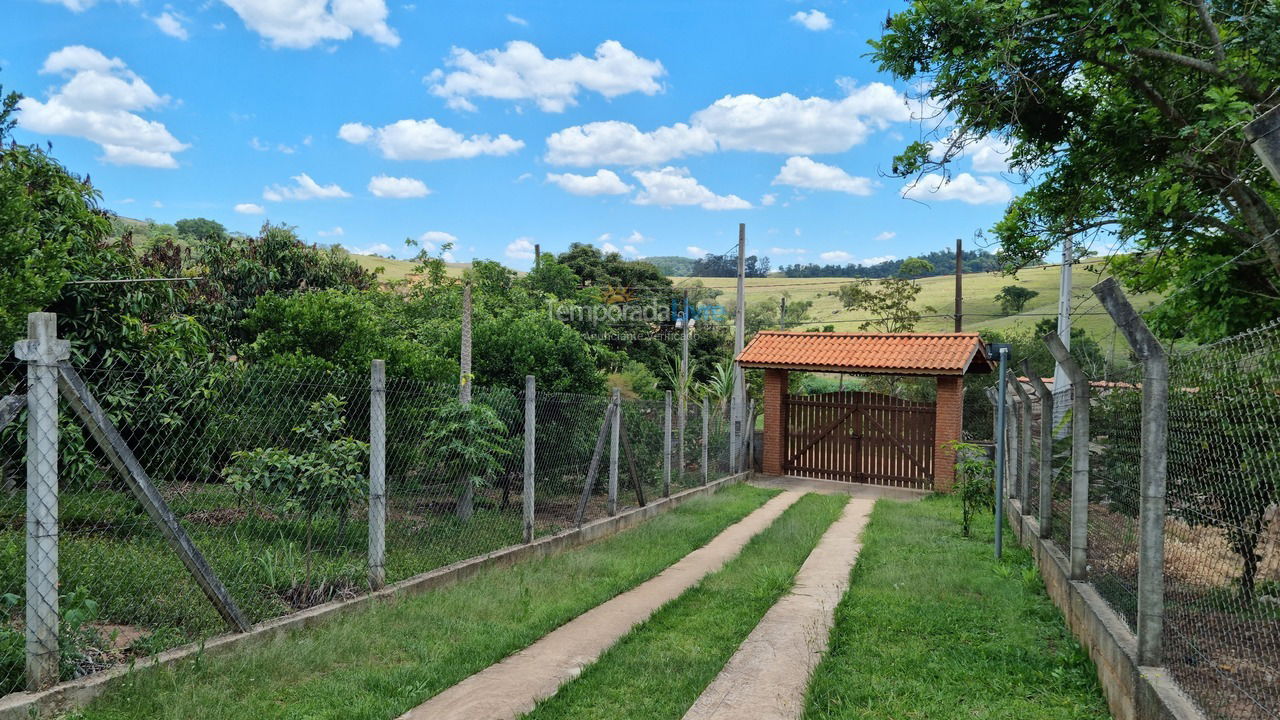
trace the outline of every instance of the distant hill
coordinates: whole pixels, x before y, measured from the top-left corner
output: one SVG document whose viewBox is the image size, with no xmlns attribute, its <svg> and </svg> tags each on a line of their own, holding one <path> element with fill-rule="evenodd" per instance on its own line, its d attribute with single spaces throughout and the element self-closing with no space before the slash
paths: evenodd
<svg viewBox="0 0 1280 720">
<path fill-rule="evenodd" d="M 654 256 L 642 258 L 644 261 L 654 265 L 665 275 L 670 276 L 684 277 L 691 275 L 694 262 L 692 259 L 679 256 Z"/>
</svg>

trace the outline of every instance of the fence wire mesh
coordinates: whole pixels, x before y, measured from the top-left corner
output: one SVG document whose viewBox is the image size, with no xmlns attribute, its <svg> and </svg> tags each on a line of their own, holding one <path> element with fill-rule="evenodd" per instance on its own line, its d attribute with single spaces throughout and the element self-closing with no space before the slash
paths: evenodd
<svg viewBox="0 0 1280 720">
<path fill-rule="evenodd" d="M 1058 418 L 1052 428 L 1053 443 L 1051 485 L 1051 495 L 1052 499 L 1049 538 L 1066 556 L 1070 557 L 1071 488 L 1072 468 L 1071 447 L 1073 427 L 1073 406 L 1076 388 L 1070 385 L 1053 390 L 1054 415 Z M 1087 388 L 1080 391 L 1087 392 Z"/>
<path fill-rule="evenodd" d="M 1168 468 L 1165 533 L 1164 637 L 1166 661 L 1173 675 L 1211 716 L 1225 718 L 1280 718 L 1280 519 L 1276 510 L 1280 492 L 1280 326 L 1279 322 L 1219 343 L 1170 357 Z"/>
<path fill-rule="evenodd" d="M 267 369 L 244 363 L 192 362 L 162 367 L 109 365 L 73 368 L 155 490 L 246 620 L 253 623 L 368 591 L 370 378 L 322 369 Z M 78 677 L 229 629 L 153 518 L 157 507 L 148 505 L 115 463 L 120 454 L 105 451 L 65 399 L 58 413 L 57 492 L 51 499 L 61 521 L 47 555 L 58 554 L 59 585 L 44 593 L 61 607 L 41 608 L 56 629 L 59 679 Z M 523 389 L 473 387 L 470 405 L 459 403 L 457 385 L 425 383 L 393 376 L 386 379 L 386 581 L 393 582 L 523 541 L 525 403 Z M 535 536 L 543 536 L 607 517 L 612 437 L 606 427 L 594 479 L 579 518 L 579 504 L 611 398 L 538 391 L 535 396 Z M 0 361 L 0 597 L 6 617 L 0 628 L 0 693 L 21 690 L 27 683 L 28 474 L 27 409 L 14 405 L 27 395 L 27 364 L 9 356 Z M 664 402 L 623 398 L 617 465 L 617 512 L 652 502 L 663 496 Z M 671 492 L 703 483 L 702 413 L 690 402 L 683 473 L 673 465 Z M 708 456 L 712 481 L 728 473 L 728 426 L 713 409 L 709 416 Z"/>
<path fill-rule="evenodd" d="M 1091 381 L 1090 441 L 1091 445 L 1089 504 L 1087 532 L 1087 558 L 1089 577 L 1101 595 L 1125 620 L 1132 631 L 1135 627 L 1137 607 L 1138 535 L 1137 522 L 1139 506 L 1140 472 L 1141 391 L 1143 368 L 1138 364 L 1110 374 L 1110 378 Z"/>
<path fill-rule="evenodd" d="M 1028 397 L 1028 412 L 1030 416 L 1030 431 L 1027 438 L 1028 459 L 1024 513 L 1039 518 L 1039 496 L 1041 459 L 1041 423 L 1045 421 L 1042 404 L 1034 387 L 1028 383 L 1024 385 Z"/>
</svg>

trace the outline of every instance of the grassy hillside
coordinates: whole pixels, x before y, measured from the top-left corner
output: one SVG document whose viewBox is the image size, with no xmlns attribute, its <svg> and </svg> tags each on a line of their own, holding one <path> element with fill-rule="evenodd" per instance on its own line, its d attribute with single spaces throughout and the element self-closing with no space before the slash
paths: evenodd
<svg viewBox="0 0 1280 720">
<path fill-rule="evenodd" d="M 1058 265 L 1027 268 L 1014 277 L 991 273 L 968 273 L 963 276 L 964 330 L 1003 329 L 1018 327 L 1031 329 L 1043 314 L 1056 314 L 1059 273 Z M 838 331 L 858 331 L 859 323 L 850 321 L 866 319 L 866 313 L 845 310 L 831 293 L 850 280 L 839 278 L 770 278 L 746 279 L 746 301 L 751 303 L 764 299 L 777 301 L 785 294 L 790 300 L 813 300 L 810 316 L 815 320 L 805 326 L 833 324 Z M 954 279 L 951 275 L 920 279 L 923 290 L 918 300 L 924 314 L 951 314 L 954 306 Z M 1102 260 L 1077 266 L 1073 272 L 1072 305 L 1085 313 L 1104 313 L 1089 289 L 1101 279 Z M 1021 315 L 999 317 L 1000 308 L 995 296 L 1005 285 L 1016 284 L 1041 293 L 1030 301 Z M 1083 328 L 1101 342 L 1110 342 L 1114 325 L 1106 314 L 1087 314 L 1076 317 L 1075 325 Z M 735 278 L 697 278 L 704 286 L 723 290 L 721 301 L 727 305 L 735 301 L 736 283 Z M 952 317 L 924 318 L 918 329 L 922 331 L 950 331 L 955 328 Z M 1145 294 L 1130 297 L 1140 312 L 1159 301 L 1159 294 Z M 675 277 L 677 284 L 688 279 Z M 923 306 L 932 306 L 934 310 L 924 310 Z"/>
<path fill-rule="evenodd" d="M 351 257 L 365 269 L 372 271 L 378 268 L 383 268 L 382 276 L 388 280 L 402 280 L 412 273 L 416 265 L 414 261 L 392 259 L 375 256 L 352 254 Z M 447 263 L 447 271 L 450 276 L 460 277 L 463 271 L 469 267 L 469 263 Z"/>
</svg>

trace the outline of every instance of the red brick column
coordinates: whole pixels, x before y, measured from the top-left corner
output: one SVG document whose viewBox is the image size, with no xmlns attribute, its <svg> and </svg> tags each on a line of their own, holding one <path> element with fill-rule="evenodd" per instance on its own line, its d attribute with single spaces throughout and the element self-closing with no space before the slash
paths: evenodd
<svg viewBox="0 0 1280 720">
<path fill-rule="evenodd" d="M 948 492 L 953 489 L 955 477 L 954 467 L 956 452 L 947 446 L 950 442 L 961 440 L 963 416 L 963 376 L 938 376 L 937 380 L 935 430 L 934 473 L 934 490 L 940 492 Z"/>
<path fill-rule="evenodd" d="M 764 474 L 775 475 L 783 475 L 783 462 L 786 449 L 786 403 L 789 371 L 776 369 L 764 369 L 764 424 L 762 470 Z"/>
</svg>

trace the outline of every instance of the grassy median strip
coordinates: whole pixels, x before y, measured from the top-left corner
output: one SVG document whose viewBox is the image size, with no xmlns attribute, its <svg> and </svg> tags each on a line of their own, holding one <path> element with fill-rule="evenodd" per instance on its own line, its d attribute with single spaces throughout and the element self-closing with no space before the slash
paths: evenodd
<svg viewBox="0 0 1280 720">
<path fill-rule="evenodd" d="M 509 567 L 486 570 L 454 586 L 386 604 L 240 652 L 184 662 L 171 667 L 139 672 L 74 717 L 90 720 L 122 720 L 128 718 L 201 718 L 205 720 L 260 718 L 317 718 L 385 720 L 399 715 L 447 687 L 522 648 L 577 615 L 650 578 L 765 502 L 774 492 L 738 484 L 709 497 L 694 499 L 637 527 L 588 546 Z"/>
<path fill-rule="evenodd" d="M 992 517 L 983 516 L 970 539 L 960 537 L 960 505 L 954 497 L 935 497 L 912 504 L 879 501 L 863 535 L 863 549 L 852 574 L 851 585 L 837 611 L 830 652 L 817 669 L 808 691 L 806 720 L 893 718 L 982 718 L 986 720 L 1077 720 L 1109 718 L 1092 663 L 1066 629 L 1062 617 L 1050 601 L 1028 553 L 1016 546 L 1016 540 L 1007 533 L 1004 560 L 997 564 L 992 555 Z"/>
<path fill-rule="evenodd" d="M 627 635 L 579 677 L 525 716 L 531 720 L 543 720 L 643 718 L 647 720 L 680 719 L 755 627 L 766 611 L 791 588 L 794 576 L 827 527 L 838 517 L 848 497 L 809 494 L 798 501 L 764 531 L 752 539 L 735 559 L 667 605 Z"/>
</svg>

